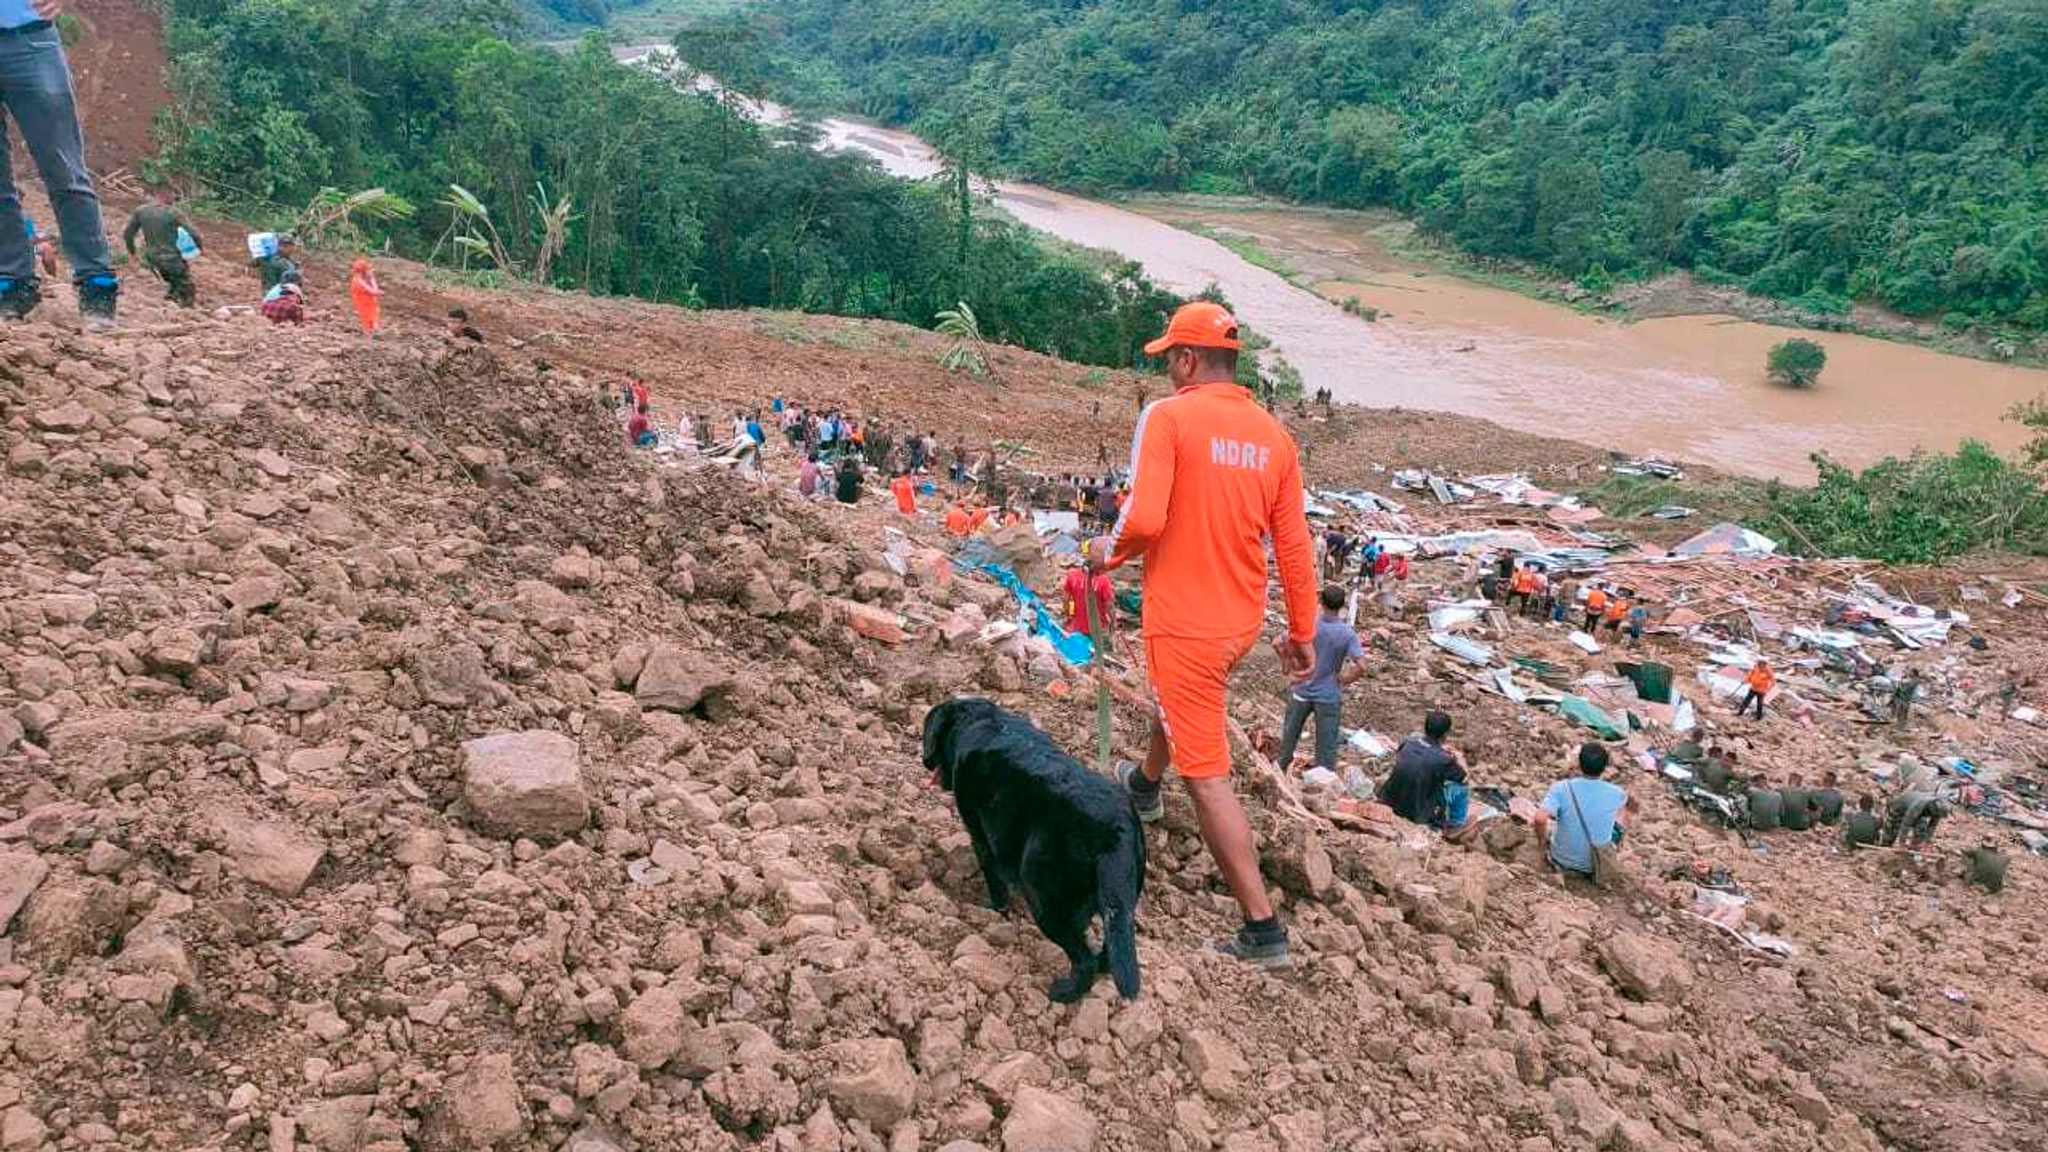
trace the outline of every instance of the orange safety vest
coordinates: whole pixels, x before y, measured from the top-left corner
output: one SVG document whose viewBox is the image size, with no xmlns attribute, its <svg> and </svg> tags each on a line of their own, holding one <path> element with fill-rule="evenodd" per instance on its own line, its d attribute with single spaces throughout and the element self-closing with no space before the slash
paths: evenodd
<svg viewBox="0 0 2048 1152">
<path fill-rule="evenodd" d="M 1767 696 L 1775 686 L 1775 673 L 1765 665 L 1760 664 L 1753 667 L 1748 674 L 1747 683 L 1757 696 Z"/>
<path fill-rule="evenodd" d="M 1596 588 L 1588 592 L 1586 603 L 1588 612 L 1602 612 L 1608 603 L 1608 595 L 1604 590 Z"/>
<path fill-rule="evenodd" d="M 1605 618 L 1609 620 L 1621 620 L 1626 614 L 1629 606 L 1626 600 L 1616 597 L 1605 608 Z"/>
</svg>

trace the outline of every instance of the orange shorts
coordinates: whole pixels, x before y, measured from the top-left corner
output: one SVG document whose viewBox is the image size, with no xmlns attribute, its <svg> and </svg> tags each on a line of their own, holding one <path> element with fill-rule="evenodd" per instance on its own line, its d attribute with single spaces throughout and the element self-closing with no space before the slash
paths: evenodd
<svg viewBox="0 0 2048 1152">
<path fill-rule="evenodd" d="M 1144 640 L 1147 669 L 1167 737 L 1173 767 L 1185 780 L 1228 776 L 1231 765 L 1225 707 L 1226 688 L 1232 670 L 1258 640 L 1258 631 L 1245 636 L 1220 639 L 1202 639 L 1145 636 Z"/>
</svg>

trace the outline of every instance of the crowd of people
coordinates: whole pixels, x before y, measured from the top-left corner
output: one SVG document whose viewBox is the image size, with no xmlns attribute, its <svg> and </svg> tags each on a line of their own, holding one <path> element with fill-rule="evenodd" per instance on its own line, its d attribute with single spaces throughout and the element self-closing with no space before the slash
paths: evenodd
<svg viewBox="0 0 2048 1152">
<path fill-rule="evenodd" d="M 65 0 L 21 0 L 0 7 L 0 95 L 42 178 L 55 220 L 56 238 L 22 213 L 10 166 L 0 163 L 0 197 L 9 207 L 0 213 L 0 322 L 25 320 L 46 298 L 45 279 L 59 276 L 59 247 L 68 262 L 81 316 L 90 330 L 114 327 L 122 287 L 87 154 L 71 71 L 57 19 Z M 171 303 L 185 310 L 199 305 L 195 265 L 207 252 L 200 228 L 178 204 L 169 186 L 152 185 L 120 234 L 129 263 L 157 277 Z M 254 310 L 275 324 L 302 325 L 313 317 L 297 237 L 288 233 L 252 235 L 249 265 L 262 292 Z M 383 329 L 382 287 L 368 258 L 353 260 L 346 287 L 359 329 L 372 339 Z M 450 314 L 447 336 L 452 341 L 482 342 L 482 335 L 458 309 Z M 12 148 L 12 140 L 0 134 L 0 158 Z"/>
</svg>

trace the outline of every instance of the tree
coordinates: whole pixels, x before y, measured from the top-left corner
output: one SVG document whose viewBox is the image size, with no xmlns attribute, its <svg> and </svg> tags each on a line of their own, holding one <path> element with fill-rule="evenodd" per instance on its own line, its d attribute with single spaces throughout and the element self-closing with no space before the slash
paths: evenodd
<svg viewBox="0 0 2048 1152">
<path fill-rule="evenodd" d="M 1000 383 L 995 373 L 987 344 L 982 333 L 979 320 L 970 306 L 962 300 L 954 308 L 940 311 L 937 315 L 936 331 L 950 340 L 948 349 L 941 359 L 941 364 L 950 371 L 966 371 L 978 379 L 990 379 Z"/>
<path fill-rule="evenodd" d="M 1773 381 L 1792 387 L 1807 387 L 1816 383 L 1827 359 L 1825 348 L 1817 343 L 1803 338 L 1795 338 L 1779 343 L 1770 350 L 1767 362 L 1769 376 Z"/>
<path fill-rule="evenodd" d="M 1024 174 L 1076 189 L 1262 192 L 1347 207 L 1394 206 L 1476 253 L 1541 262 L 1570 275 L 1600 265 L 1618 277 L 1688 266 L 1809 307 L 1871 298 L 1900 311 L 2035 333 L 2048 328 L 2048 180 L 2048 26 L 2042 0 L 1512 0 L 776 0 L 709 45 L 713 70 L 759 78 L 798 106 L 839 106 L 928 131 L 952 109 L 977 109 L 995 160 L 976 172 Z"/>
<path fill-rule="evenodd" d="M 161 120 L 164 170 L 194 179 L 253 219 L 299 219 L 331 243 L 462 263 L 546 283 L 707 308 L 786 307 L 934 326 L 938 311 L 971 299 L 987 338 L 1121 369 L 1175 300 L 1132 267 L 1045 245 L 1023 226 L 978 209 L 967 171 L 983 171 L 982 142 L 1000 126 L 985 109 L 946 134 L 957 169 L 948 185 L 897 180 L 868 158 L 819 150 L 814 128 L 756 124 L 733 102 L 695 90 L 693 74 L 618 63 L 600 34 L 564 51 L 510 41 L 503 0 L 167 0 L 174 105 Z M 981 33 L 964 24 L 958 32 L 973 44 Z"/>
</svg>

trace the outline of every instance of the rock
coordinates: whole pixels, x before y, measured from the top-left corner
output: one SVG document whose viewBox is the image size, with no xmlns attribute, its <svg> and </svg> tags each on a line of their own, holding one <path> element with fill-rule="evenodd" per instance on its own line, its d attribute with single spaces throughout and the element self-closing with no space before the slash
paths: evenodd
<svg viewBox="0 0 2048 1152">
<path fill-rule="evenodd" d="M 648 655 L 635 680 L 635 696 L 642 708 L 688 714 L 698 709 L 726 678 L 701 655 L 669 644 L 656 646 Z"/>
<path fill-rule="evenodd" d="M 765 573 L 755 572 L 742 588 L 740 604 L 749 614 L 758 618 L 769 618 L 782 614 L 785 605 Z"/>
<path fill-rule="evenodd" d="M 552 563 L 550 569 L 550 580 L 558 587 L 566 589 L 577 589 L 588 588 L 596 582 L 598 571 L 597 563 L 587 554 L 571 553 L 557 557 Z"/>
<path fill-rule="evenodd" d="M 667 987 L 657 987 L 642 993 L 620 1014 L 621 1053 L 643 1069 L 655 1069 L 671 1060 L 681 1048 L 688 1020 L 683 1005 L 675 992 Z"/>
<path fill-rule="evenodd" d="M 29 414 L 30 423 L 39 430 L 60 433 L 79 433 L 91 427 L 94 419 L 92 411 L 74 400 L 51 407 L 36 409 Z"/>
<path fill-rule="evenodd" d="M 286 594 L 285 582 L 276 577 L 264 575 L 252 575 L 236 581 L 229 586 L 223 595 L 231 607 L 243 611 L 256 611 L 276 606 L 281 602 Z"/>
<path fill-rule="evenodd" d="M 465 641 L 446 642 L 439 639 L 418 644 L 406 656 L 406 666 L 421 694 L 429 703 L 450 708 L 493 703 L 496 695 L 484 652 L 476 645 Z"/>
<path fill-rule="evenodd" d="M 1188 1031 L 1182 1035 L 1181 1056 L 1197 1079 L 1204 1093 L 1215 1098 L 1229 1100 L 1236 1096 L 1241 1079 L 1249 1072 L 1249 1067 L 1235 1046 L 1223 1036 L 1212 1031 L 1197 1029 Z"/>
<path fill-rule="evenodd" d="M 1621 1114 L 1606 1101 L 1599 1090 L 1588 1080 L 1578 1077 L 1559 1078 L 1551 1086 L 1552 1102 L 1558 1113 L 1577 1131 L 1583 1134 L 1595 1148 L 1606 1146 L 1616 1133 L 1622 1120 Z"/>
<path fill-rule="evenodd" d="M 1316 834 L 1304 831 L 1288 838 L 1288 842 L 1277 850 L 1266 855 L 1267 863 L 1279 885 L 1292 895 L 1320 900 L 1328 897 L 1334 889 L 1335 877 L 1332 860 Z"/>
<path fill-rule="evenodd" d="M 1603 940 L 1597 950 L 1602 965 L 1624 992 L 1639 998 L 1674 1003 L 1682 999 L 1695 978 L 1692 966 L 1678 946 L 1662 939 L 1638 933 L 1620 933 Z"/>
<path fill-rule="evenodd" d="M 575 742 L 555 732 L 536 730 L 494 735 L 468 741 L 461 746 L 461 771 L 465 800 L 483 827 L 503 836 L 559 837 L 572 835 L 583 828 L 589 817 L 589 803 L 582 780 L 578 750 Z"/>
<path fill-rule="evenodd" d="M 149 648 L 143 657 L 147 666 L 153 670 L 183 676 L 197 669 L 204 658 L 205 642 L 197 632 L 186 628 L 163 628 L 151 634 Z"/>
<path fill-rule="evenodd" d="M 297 895 L 305 886 L 325 855 L 326 847 L 322 840 L 288 825 L 232 814 L 215 817 L 218 833 L 238 873 L 246 880 L 288 897 Z"/>
<path fill-rule="evenodd" d="M 43 1122 L 26 1108 L 18 1105 L 8 1108 L 0 1117 L 0 1147 L 12 1152 L 19 1150 L 33 1152 L 42 1148 L 47 1129 Z"/>
<path fill-rule="evenodd" d="M 100 607 L 97 598 L 89 594 L 54 594 L 41 597 L 35 603 L 47 621 L 53 624 L 84 625 L 98 616 Z"/>
<path fill-rule="evenodd" d="M 827 601 L 832 618 L 842 620 L 859 635 L 890 645 L 901 645 L 909 639 L 901 615 L 886 609 L 852 600 L 835 598 Z"/>
<path fill-rule="evenodd" d="M 1005 1152 L 1093 1152 L 1097 1139 L 1097 1122 L 1091 1113 L 1079 1104 L 1045 1090 L 1027 1086 L 1019 1090 L 1002 1127 L 1002 1146 Z"/>
<path fill-rule="evenodd" d="M 368 1093 L 339 1097 L 302 1106 L 297 1115 L 298 1126 L 308 1141 L 323 1152 L 356 1152 L 360 1145 L 363 1129 L 374 1108 L 376 1097 Z"/>
<path fill-rule="evenodd" d="M 744 1022 L 730 1022 L 699 1029 L 686 1029 L 683 1044 L 675 1059 L 672 1071 L 689 1078 L 702 1078 L 714 1072 L 740 1064 L 779 1065 L 784 1057 L 771 1036 L 757 1026 Z"/>
<path fill-rule="evenodd" d="M 616 1137 L 602 1127 L 587 1124 L 570 1135 L 567 1141 L 562 1145 L 561 1152 L 624 1152 L 623 1147 Z"/>
<path fill-rule="evenodd" d="M 847 1040 L 827 1047 L 825 1054 L 840 1070 L 826 1081 L 826 1093 L 838 1112 L 863 1120 L 875 1129 L 887 1129 L 910 1114 L 916 1095 L 917 1081 L 901 1041 L 894 1038 Z"/>
<path fill-rule="evenodd" d="M 508 1144 L 524 1135 L 528 1125 L 511 1056 L 502 1052 L 475 1057 L 465 1071 L 449 1083 L 445 1103 L 456 1148 L 465 1149 L 495 1148 Z"/>
<path fill-rule="evenodd" d="M 0 853 L 0 934 L 4 934 L 16 914 L 49 873 L 49 864 L 35 852 L 8 851 Z"/>
</svg>

